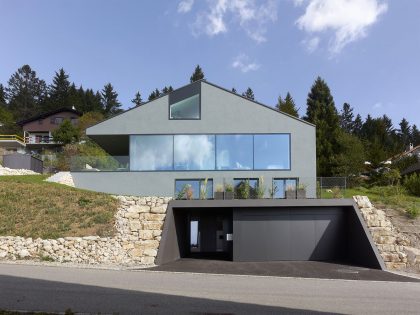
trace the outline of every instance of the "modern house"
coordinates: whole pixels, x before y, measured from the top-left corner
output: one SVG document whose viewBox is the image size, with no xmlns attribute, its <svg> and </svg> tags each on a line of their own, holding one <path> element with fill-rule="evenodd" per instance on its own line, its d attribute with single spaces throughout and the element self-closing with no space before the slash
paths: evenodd
<svg viewBox="0 0 420 315">
<path fill-rule="evenodd" d="M 359 213 L 352 200 L 324 200 L 310 199 L 316 197 L 316 134 L 314 125 L 238 95 L 202 79 L 88 128 L 85 133 L 109 153 L 111 157 L 76 157 L 72 163 L 72 176 L 76 187 L 115 194 L 145 196 L 176 197 L 168 206 L 156 262 L 160 264 L 183 257 L 208 257 L 244 261 L 279 260 L 338 260 L 381 269 L 383 264 Z M 303 196 L 298 188 L 303 188 Z"/>
<path fill-rule="evenodd" d="M 53 141 L 52 133 L 66 119 L 70 120 L 72 124 L 77 125 L 79 118 L 82 114 L 73 108 L 67 108 L 63 107 L 55 110 L 43 113 L 22 121 L 16 123 L 21 126 L 23 130 L 23 142 L 28 150 L 37 151 L 48 148 L 53 148 L 62 145 Z"/>
<path fill-rule="evenodd" d="M 315 198 L 316 168 L 315 135 L 315 126 L 305 121 L 288 115 L 205 81 L 198 81 L 88 128 L 85 133 L 96 142 L 119 162 L 110 169 L 110 163 L 92 162 L 75 161 L 73 169 L 76 185 L 83 188 L 116 194 L 173 196 L 182 194 L 182 189 L 188 186 L 190 190 L 186 192 L 186 196 L 197 200 L 205 187 L 206 198 L 213 198 L 216 192 L 232 186 L 238 188 L 246 183 L 250 188 L 250 195 L 255 194 L 255 187 L 264 187 L 266 196 L 273 194 L 275 198 L 285 198 L 287 191 L 296 193 L 298 186 L 306 188 L 306 197 Z M 91 168 L 100 171 L 92 174 Z"/>
</svg>

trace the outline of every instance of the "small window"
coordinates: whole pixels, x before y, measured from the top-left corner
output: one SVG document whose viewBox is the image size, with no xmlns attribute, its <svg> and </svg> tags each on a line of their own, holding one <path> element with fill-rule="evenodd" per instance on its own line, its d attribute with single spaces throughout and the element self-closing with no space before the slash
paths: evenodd
<svg viewBox="0 0 420 315">
<path fill-rule="evenodd" d="M 55 124 L 58 125 L 62 123 L 64 119 L 62 118 L 64 117 L 55 117 Z"/>
<path fill-rule="evenodd" d="M 170 119 L 200 119 L 200 99 L 199 94 L 197 94 L 180 101 L 170 105 Z"/>
<path fill-rule="evenodd" d="M 78 118 L 74 117 L 71 117 L 70 120 L 73 125 L 77 125 L 78 123 Z"/>
<path fill-rule="evenodd" d="M 55 117 L 50 117 L 50 122 L 51 124 L 55 124 Z"/>
<path fill-rule="evenodd" d="M 213 196 L 213 179 L 180 179 L 175 181 L 175 199 L 186 199 L 188 200 L 193 199 L 211 199 Z"/>
<path fill-rule="evenodd" d="M 238 199 L 252 199 L 257 198 L 257 190 L 259 183 L 259 179 L 255 178 L 237 178 L 235 179 L 234 180 L 234 190 L 235 198 Z"/>
<path fill-rule="evenodd" d="M 273 179 L 272 196 L 272 198 L 278 199 L 279 198 L 296 199 L 297 188 L 298 184 L 298 180 L 295 178 L 275 178 L 277 179 Z"/>
</svg>

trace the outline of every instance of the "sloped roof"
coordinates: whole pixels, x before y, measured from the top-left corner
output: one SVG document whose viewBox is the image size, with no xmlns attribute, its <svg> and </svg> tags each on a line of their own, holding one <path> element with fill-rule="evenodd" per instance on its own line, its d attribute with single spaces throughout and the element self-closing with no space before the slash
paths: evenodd
<svg viewBox="0 0 420 315">
<path fill-rule="evenodd" d="M 82 113 L 74 109 L 65 107 L 63 107 L 58 109 L 57 109 L 39 114 L 30 118 L 23 120 L 17 122 L 17 124 L 21 126 L 33 121 L 40 120 L 38 119 L 43 119 L 50 116 L 54 115 L 58 113 L 66 112 L 70 112 L 75 114 L 79 116 L 82 116 Z"/>
</svg>

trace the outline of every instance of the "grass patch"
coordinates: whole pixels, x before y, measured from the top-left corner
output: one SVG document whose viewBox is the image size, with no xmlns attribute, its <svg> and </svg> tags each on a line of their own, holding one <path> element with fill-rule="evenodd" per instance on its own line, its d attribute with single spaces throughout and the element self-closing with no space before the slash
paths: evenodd
<svg viewBox="0 0 420 315">
<path fill-rule="evenodd" d="M 366 196 L 377 206 L 389 207 L 406 213 L 409 217 L 414 219 L 420 215 L 420 198 L 409 194 L 407 192 L 402 186 L 375 186 L 370 188 L 362 187 L 349 188 L 342 192 L 344 198 L 351 198 L 356 195 L 362 195 Z M 322 193 L 322 198 L 333 198 L 333 194 L 324 190 Z"/>
<path fill-rule="evenodd" d="M 87 236 L 91 235 L 110 236 L 114 234 L 114 216 L 119 202 L 107 194 L 78 189 L 55 183 L 50 183 L 43 180 L 48 176 L 40 175 L 28 175 L 24 176 L 0 176 L 0 236 L 19 236 L 37 238 L 54 238 L 70 236 Z"/>
</svg>

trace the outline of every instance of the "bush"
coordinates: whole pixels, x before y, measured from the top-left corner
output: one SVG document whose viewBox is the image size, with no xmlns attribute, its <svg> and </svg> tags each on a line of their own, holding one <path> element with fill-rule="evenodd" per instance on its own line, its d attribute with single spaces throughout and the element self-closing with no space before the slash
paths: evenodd
<svg viewBox="0 0 420 315">
<path fill-rule="evenodd" d="M 420 197 L 420 175 L 414 173 L 409 176 L 405 176 L 404 181 L 404 186 L 410 194 L 414 195 L 415 196 Z"/>
<path fill-rule="evenodd" d="M 420 214 L 420 204 L 414 203 L 412 204 L 414 205 L 409 206 L 406 211 L 409 217 L 413 219 L 417 218 Z"/>
</svg>

